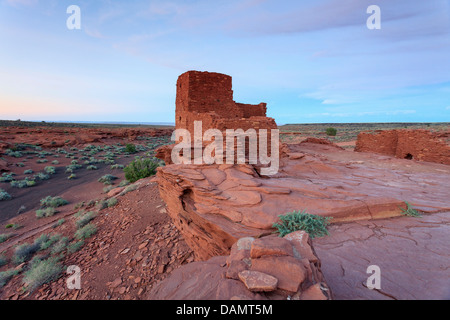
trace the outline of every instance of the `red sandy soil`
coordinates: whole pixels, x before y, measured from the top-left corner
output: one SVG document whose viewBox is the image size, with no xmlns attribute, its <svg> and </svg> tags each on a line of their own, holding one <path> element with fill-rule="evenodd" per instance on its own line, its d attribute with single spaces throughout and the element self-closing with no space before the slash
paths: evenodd
<svg viewBox="0 0 450 320">
<path fill-rule="evenodd" d="M 63 262 L 64 266 L 75 265 L 81 268 L 81 290 L 69 290 L 66 285 L 67 276 L 63 274 L 61 278 L 53 283 L 44 285 L 36 291 L 29 293 L 23 291 L 22 276 L 14 277 L 0 292 L 0 299 L 70 299 L 74 300 L 113 299 L 140 299 L 145 297 L 145 293 L 155 284 L 162 280 L 173 270 L 186 263 L 193 261 L 193 254 L 173 225 L 165 212 L 165 207 L 159 196 L 156 183 L 152 182 L 148 178 L 138 181 L 139 188 L 122 196 L 118 196 L 119 202 L 115 207 L 102 210 L 93 221 L 97 226 L 98 230 L 94 236 L 86 241 L 84 247 L 78 252 L 67 256 Z M 73 214 L 77 211 L 71 211 L 65 215 L 66 222 L 61 226 L 54 229 L 51 227 L 63 214 L 48 218 L 45 225 L 38 230 L 29 230 L 21 238 L 22 242 L 27 240 L 31 242 L 40 234 L 44 232 L 59 233 L 70 237 L 74 232 Z M 14 238 L 0 245 L 0 252 L 14 244 Z"/>
</svg>

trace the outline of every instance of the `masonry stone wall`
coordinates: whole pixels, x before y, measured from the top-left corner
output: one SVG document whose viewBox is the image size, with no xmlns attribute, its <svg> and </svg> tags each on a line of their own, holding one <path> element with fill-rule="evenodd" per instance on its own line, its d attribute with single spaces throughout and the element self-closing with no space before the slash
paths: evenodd
<svg viewBox="0 0 450 320">
<path fill-rule="evenodd" d="M 405 129 L 403 130 L 395 130 L 377 131 L 373 133 L 363 132 L 358 135 L 355 151 L 362 152 L 371 152 L 389 155 L 404 159 L 413 159 L 423 161 L 440 163 L 450 165 L 450 131 L 440 132 L 433 132 L 421 129 L 417 130 L 411 130 Z"/>
</svg>

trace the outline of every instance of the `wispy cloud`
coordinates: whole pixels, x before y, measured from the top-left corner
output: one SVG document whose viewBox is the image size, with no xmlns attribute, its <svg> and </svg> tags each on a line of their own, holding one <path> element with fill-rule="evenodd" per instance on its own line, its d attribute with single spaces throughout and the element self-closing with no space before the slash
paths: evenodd
<svg viewBox="0 0 450 320">
<path fill-rule="evenodd" d="M 21 6 L 33 6 L 37 4 L 38 2 L 38 0 L 6 0 L 6 4 L 7 3 L 12 6 L 16 7 Z"/>
</svg>

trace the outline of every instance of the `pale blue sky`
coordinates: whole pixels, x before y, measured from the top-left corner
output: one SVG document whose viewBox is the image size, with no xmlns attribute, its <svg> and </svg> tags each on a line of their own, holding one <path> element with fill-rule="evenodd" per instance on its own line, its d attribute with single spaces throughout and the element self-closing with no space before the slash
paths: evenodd
<svg viewBox="0 0 450 320">
<path fill-rule="evenodd" d="M 178 75 L 188 70 L 221 72 L 232 76 L 235 101 L 245 103 L 268 102 L 268 115 L 274 117 L 278 123 L 353 122 L 431 122 L 450 121 L 450 0 L 335 0 L 289 1 L 239 0 L 171 1 L 0 0 L 0 119 L 151 122 L 174 122 L 175 98 L 175 85 Z M 66 8 L 73 3 L 81 8 L 81 30 L 68 30 Z M 381 8 L 381 30 L 368 30 L 366 8 L 373 3 Z"/>
</svg>

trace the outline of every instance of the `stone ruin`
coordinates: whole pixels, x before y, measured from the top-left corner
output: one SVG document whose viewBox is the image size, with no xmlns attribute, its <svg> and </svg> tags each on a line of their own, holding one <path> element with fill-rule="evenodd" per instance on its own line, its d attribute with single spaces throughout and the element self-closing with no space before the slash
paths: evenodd
<svg viewBox="0 0 450 320">
<path fill-rule="evenodd" d="M 237 103 L 233 100 L 232 79 L 229 75 L 217 73 L 193 71 L 189 71 L 179 76 L 177 83 L 176 108 L 176 129 L 180 128 L 189 130 L 193 136 L 194 128 L 194 121 L 202 121 L 203 125 L 203 132 L 211 128 L 218 129 L 222 131 L 232 128 L 247 130 L 251 128 L 256 129 L 277 129 L 277 126 L 273 118 L 266 117 L 266 103 L 261 103 L 256 105 Z"/>
<path fill-rule="evenodd" d="M 433 132 L 421 129 L 417 130 L 411 130 L 403 129 L 401 130 L 378 130 L 373 133 L 369 132 L 361 132 L 358 136 L 355 151 L 360 152 L 366 152 L 383 154 L 396 157 L 401 159 L 405 159 L 432 162 L 450 165 L 450 131 L 438 132 Z"/>
<path fill-rule="evenodd" d="M 176 108 L 176 129 L 184 129 L 188 130 L 192 138 L 194 137 L 194 121 L 202 121 L 202 135 L 209 129 L 217 129 L 223 133 L 225 143 L 225 131 L 228 129 L 241 129 L 246 132 L 249 129 L 253 129 L 257 132 L 259 140 L 259 130 L 263 129 L 267 130 L 268 152 L 269 156 L 271 153 L 271 129 L 277 129 L 277 125 L 274 119 L 266 116 L 267 107 L 265 103 L 260 103 L 256 105 L 238 103 L 233 100 L 232 79 L 230 76 L 223 74 L 210 72 L 192 71 L 188 71 L 179 76 L 177 81 Z M 169 146 L 165 146 L 157 150 L 156 157 L 165 161 L 167 165 L 172 163 L 171 154 L 173 145 Z M 249 143 L 246 143 L 245 148 L 246 162 L 248 158 Z M 235 151 L 239 142 L 238 140 L 234 147 Z"/>
</svg>

